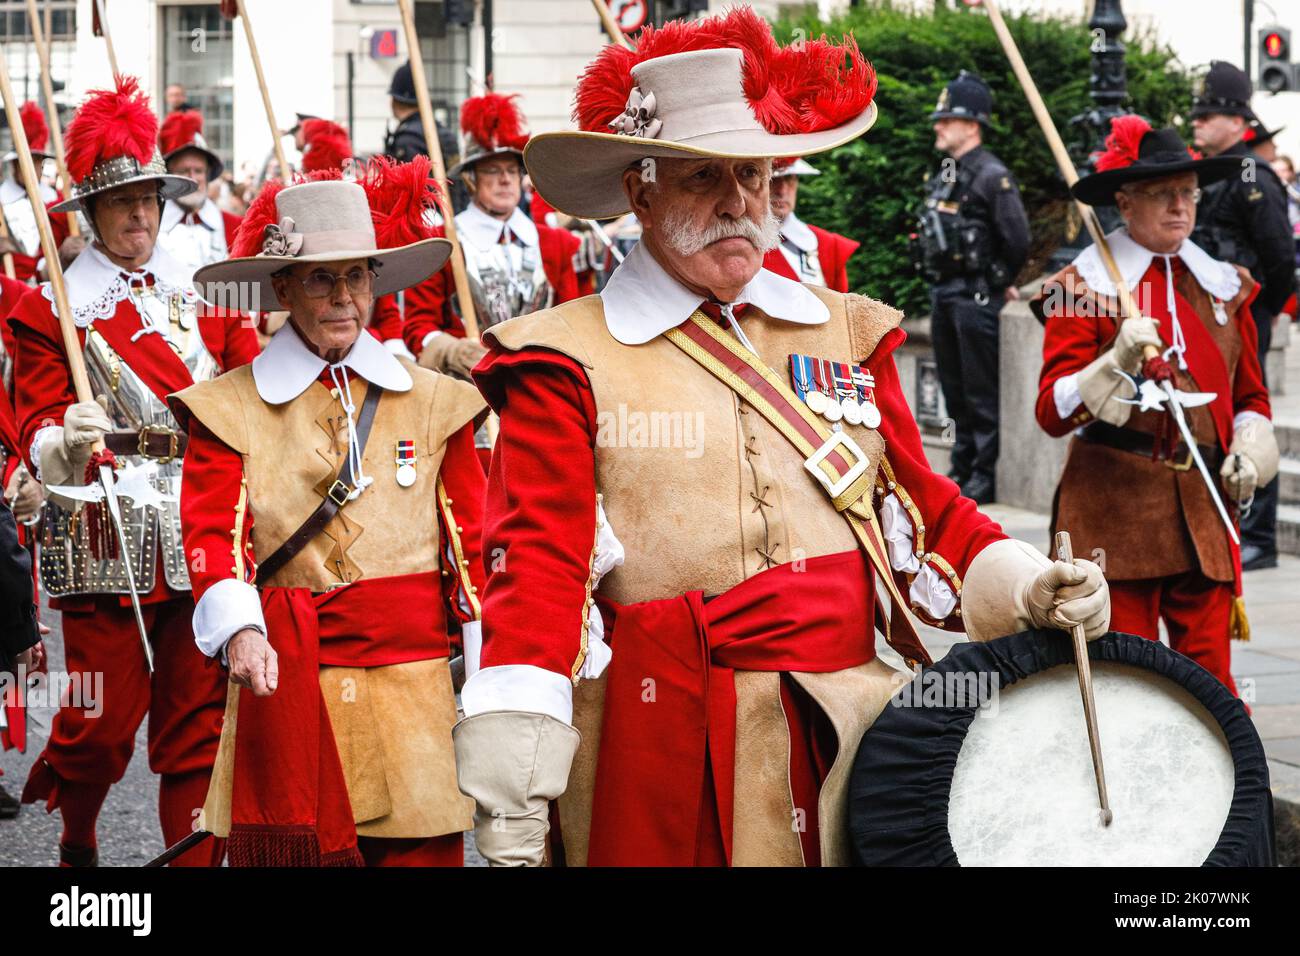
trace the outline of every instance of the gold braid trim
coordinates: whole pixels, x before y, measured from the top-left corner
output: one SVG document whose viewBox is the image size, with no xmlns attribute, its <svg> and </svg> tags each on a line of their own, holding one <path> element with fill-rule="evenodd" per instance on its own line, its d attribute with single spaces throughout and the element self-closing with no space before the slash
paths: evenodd
<svg viewBox="0 0 1300 956">
<path fill-rule="evenodd" d="M 235 516 L 235 522 L 232 531 L 232 555 L 234 562 L 232 572 L 237 580 L 243 581 L 247 579 L 243 540 L 247 503 L 247 478 L 241 476 L 239 495 L 234 508 Z"/>
<path fill-rule="evenodd" d="M 578 675 L 586 659 L 589 649 L 589 620 L 594 601 L 592 597 L 592 584 L 594 576 L 594 564 L 598 551 L 597 542 L 602 524 L 599 519 L 599 509 L 604 495 L 597 493 L 597 514 L 596 527 L 589 562 L 589 571 L 585 586 L 584 603 L 581 618 L 579 641 L 580 645 L 578 654 L 571 670 L 571 679 L 576 687 L 579 681 Z"/>
<path fill-rule="evenodd" d="M 886 492 L 895 494 L 912 519 L 914 543 L 914 552 L 919 559 L 925 554 L 924 540 L 926 531 L 926 527 L 923 519 L 913 500 L 902 485 L 898 483 L 886 456 L 881 456 L 880 467 Z M 882 477 L 878 476 L 877 483 L 881 482 Z"/>
<path fill-rule="evenodd" d="M 453 553 L 457 582 L 467 599 L 474 620 L 481 620 L 481 605 L 477 595 L 477 587 L 473 585 L 469 570 L 469 562 L 464 556 L 464 550 L 460 536 L 462 528 L 457 525 L 451 506 L 452 502 L 447 495 L 441 474 L 436 481 L 436 492 L 438 505 Z"/>
</svg>

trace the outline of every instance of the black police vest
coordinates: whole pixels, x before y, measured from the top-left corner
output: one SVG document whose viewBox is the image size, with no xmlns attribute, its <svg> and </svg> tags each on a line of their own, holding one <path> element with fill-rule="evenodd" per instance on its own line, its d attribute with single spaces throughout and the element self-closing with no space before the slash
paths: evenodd
<svg viewBox="0 0 1300 956">
<path fill-rule="evenodd" d="M 988 204 L 974 192 L 975 181 L 990 157 L 983 153 L 976 162 L 958 163 L 956 177 L 946 181 L 942 176 L 931 177 L 928 195 L 918 220 L 913 245 L 914 264 L 927 280 L 937 284 L 963 278 L 975 293 L 1004 288 L 1011 280 L 1009 269 L 996 255 L 991 210 Z"/>
</svg>

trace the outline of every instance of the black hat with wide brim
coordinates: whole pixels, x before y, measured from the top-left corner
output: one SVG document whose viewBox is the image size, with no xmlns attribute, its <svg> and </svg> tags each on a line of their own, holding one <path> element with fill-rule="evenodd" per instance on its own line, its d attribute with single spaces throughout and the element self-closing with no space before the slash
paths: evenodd
<svg viewBox="0 0 1300 956">
<path fill-rule="evenodd" d="M 1192 156 L 1177 131 L 1171 129 L 1149 130 L 1142 136 L 1136 160 L 1128 165 L 1081 177 L 1071 189 L 1072 197 L 1093 206 L 1115 206 L 1115 193 L 1123 186 L 1129 183 L 1162 178 L 1186 172 L 1196 172 L 1199 187 L 1224 179 L 1240 170 L 1243 158 L 1235 155 L 1196 159 Z"/>
</svg>

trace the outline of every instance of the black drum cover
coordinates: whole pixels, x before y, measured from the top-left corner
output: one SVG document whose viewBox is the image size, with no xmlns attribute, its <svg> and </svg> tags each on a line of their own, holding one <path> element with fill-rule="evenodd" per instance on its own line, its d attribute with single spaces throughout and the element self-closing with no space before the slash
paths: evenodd
<svg viewBox="0 0 1300 956">
<path fill-rule="evenodd" d="M 938 706 L 886 706 L 860 743 L 849 783 L 848 826 L 854 864 L 874 866 L 960 866 L 948 828 L 949 798 L 958 756 L 981 701 L 944 701 Z M 1276 866 L 1271 793 L 1263 745 L 1243 704 L 1203 667 L 1158 642 L 1113 631 L 1087 645 L 1091 661 L 1133 665 L 1177 683 L 1203 705 L 1224 735 L 1236 772 L 1229 814 L 1216 844 L 1203 866 Z M 1075 665 L 1070 635 L 1055 629 L 1023 632 L 984 643 L 960 643 L 925 673 L 987 675 L 989 683 L 1005 688 L 1052 667 Z M 1080 720 L 1079 734 L 1087 734 Z"/>
</svg>

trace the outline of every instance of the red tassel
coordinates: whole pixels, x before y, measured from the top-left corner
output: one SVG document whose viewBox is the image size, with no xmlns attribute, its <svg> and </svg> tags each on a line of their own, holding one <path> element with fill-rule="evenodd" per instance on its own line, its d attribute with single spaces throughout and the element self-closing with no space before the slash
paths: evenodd
<svg viewBox="0 0 1300 956">
<path fill-rule="evenodd" d="M 92 502 L 86 504 L 83 509 L 83 519 L 89 539 L 89 548 L 93 557 L 99 560 L 115 560 L 121 555 L 119 544 L 108 514 L 106 504 Z M 107 464 L 115 471 L 117 466 L 116 458 L 111 451 L 106 448 L 92 454 L 87 464 L 84 480 L 85 484 L 98 484 L 100 467 Z M 111 493 L 111 489 L 106 489 L 106 493 Z"/>
<path fill-rule="evenodd" d="M 1163 356 L 1156 355 L 1144 360 L 1142 368 L 1143 377 L 1154 380 L 1158 383 L 1174 380 L 1174 368 Z"/>
</svg>

